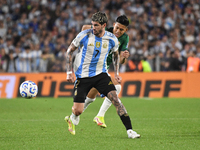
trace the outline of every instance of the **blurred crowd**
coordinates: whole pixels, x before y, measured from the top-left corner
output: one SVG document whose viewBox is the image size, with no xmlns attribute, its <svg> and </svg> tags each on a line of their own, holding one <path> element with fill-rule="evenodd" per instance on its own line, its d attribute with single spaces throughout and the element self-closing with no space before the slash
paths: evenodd
<svg viewBox="0 0 200 150">
<path fill-rule="evenodd" d="M 125 64 L 120 66 L 120 72 L 135 71 L 147 72 L 154 71 L 199 71 L 200 47 L 200 0 L 80 0 L 5 0 L 0 2 L 0 72 L 65 72 L 66 68 L 65 53 L 70 43 L 81 30 L 83 24 L 91 24 L 91 18 L 92 14 L 98 11 L 105 12 L 109 18 L 108 27 L 112 26 L 118 16 L 124 14 L 129 18 L 130 22 L 127 33 L 130 39 L 129 46 L 130 57 Z M 112 67 L 109 69 L 112 71 Z"/>
</svg>

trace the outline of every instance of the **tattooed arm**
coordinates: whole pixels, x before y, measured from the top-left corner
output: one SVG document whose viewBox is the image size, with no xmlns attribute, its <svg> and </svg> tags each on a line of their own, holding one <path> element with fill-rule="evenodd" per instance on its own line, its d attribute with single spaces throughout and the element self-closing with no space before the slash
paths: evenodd
<svg viewBox="0 0 200 150">
<path fill-rule="evenodd" d="M 112 56 L 113 60 L 113 64 L 115 73 L 115 79 L 118 80 L 116 81 L 120 83 L 121 81 L 121 77 L 119 75 L 119 55 L 118 51 L 114 52 L 113 53 L 113 58 Z"/>
<path fill-rule="evenodd" d="M 66 55 L 66 61 L 67 65 L 66 63 L 67 73 L 67 81 L 71 83 L 75 82 L 74 81 L 74 77 L 72 73 L 72 55 L 74 51 L 75 51 L 77 47 L 76 47 L 71 43 L 69 47 L 68 48 Z"/>
</svg>

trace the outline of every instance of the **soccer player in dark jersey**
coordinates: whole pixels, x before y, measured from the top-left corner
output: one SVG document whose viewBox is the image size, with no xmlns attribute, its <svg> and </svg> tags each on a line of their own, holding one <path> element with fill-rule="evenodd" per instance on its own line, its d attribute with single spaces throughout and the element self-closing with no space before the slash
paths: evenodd
<svg viewBox="0 0 200 150">
<path fill-rule="evenodd" d="M 113 27 L 107 28 L 105 29 L 108 31 L 112 33 L 117 37 L 119 42 L 119 46 L 118 51 L 120 55 L 120 62 L 122 65 L 129 56 L 128 45 L 129 40 L 129 36 L 125 33 L 128 29 L 129 22 L 128 18 L 124 15 L 122 15 L 117 18 L 115 24 L 114 22 Z M 107 127 L 104 120 L 104 116 L 106 112 L 111 105 L 112 104 L 110 100 L 106 97 L 97 115 L 93 120 L 95 122 L 100 126 L 105 128 L 106 127 Z M 92 88 L 88 94 L 85 101 L 84 110 L 87 108 L 89 104 L 93 102 L 96 98 L 96 96 L 98 93 L 98 91 L 94 88 Z M 112 81 L 114 84 L 117 91 L 117 94 L 119 94 L 121 90 L 121 85 L 112 77 L 111 76 Z M 112 53 L 110 53 L 107 58 L 107 63 L 108 69 L 112 61 Z M 90 29 L 91 27 L 91 25 L 84 25 L 82 28 L 82 30 Z"/>
</svg>

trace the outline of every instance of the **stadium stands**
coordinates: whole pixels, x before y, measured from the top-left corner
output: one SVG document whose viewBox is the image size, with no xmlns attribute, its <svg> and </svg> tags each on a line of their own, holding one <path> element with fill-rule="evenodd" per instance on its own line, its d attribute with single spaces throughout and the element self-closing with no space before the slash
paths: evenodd
<svg viewBox="0 0 200 150">
<path fill-rule="evenodd" d="M 106 12 L 109 18 L 108 27 L 112 25 L 117 16 L 124 14 L 130 19 L 130 24 L 128 34 L 130 38 L 129 45 L 130 56 L 129 60 L 133 60 L 137 53 L 139 60 L 146 60 L 150 65 L 152 71 L 186 71 L 187 65 L 187 60 L 191 52 L 195 52 L 196 57 L 200 58 L 200 11 L 199 0 L 132 0 L 128 1 L 120 0 L 69 0 L 6 0 L 0 2 L 0 72 L 65 72 L 65 59 L 64 55 L 73 38 L 80 32 L 82 25 L 86 24 L 90 24 L 91 15 L 95 12 L 100 11 Z M 120 71 L 125 72 L 129 70 L 128 63 L 121 66 Z"/>
</svg>

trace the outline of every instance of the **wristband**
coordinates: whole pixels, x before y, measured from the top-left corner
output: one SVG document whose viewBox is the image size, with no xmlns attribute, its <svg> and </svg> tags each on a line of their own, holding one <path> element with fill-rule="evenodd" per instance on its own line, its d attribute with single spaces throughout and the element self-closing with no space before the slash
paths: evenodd
<svg viewBox="0 0 200 150">
<path fill-rule="evenodd" d="M 71 74 L 72 74 L 72 71 L 70 71 L 66 73 L 68 74 L 66 75 Z"/>
</svg>

